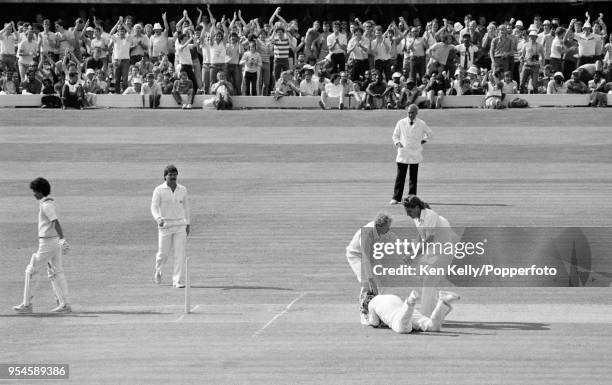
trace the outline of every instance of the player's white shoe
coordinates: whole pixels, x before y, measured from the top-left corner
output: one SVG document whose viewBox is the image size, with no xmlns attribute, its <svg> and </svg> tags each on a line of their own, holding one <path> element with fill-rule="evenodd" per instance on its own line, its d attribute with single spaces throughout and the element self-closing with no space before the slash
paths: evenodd
<svg viewBox="0 0 612 385">
<path fill-rule="evenodd" d="M 22 303 L 19 305 L 13 306 L 13 308 L 17 313 L 22 314 L 31 314 L 33 311 L 32 304 L 29 304 L 27 305 L 23 303 Z"/>
<path fill-rule="evenodd" d="M 417 291 L 413 290 L 410 294 L 405 301 L 405 304 L 409 306 L 415 306 L 417 300 L 419 296 Z"/>
<path fill-rule="evenodd" d="M 65 304 L 56 307 L 51 310 L 50 313 L 64 314 L 72 312 L 71 307 L 69 304 Z"/>
<path fill-rule="evenodd" d="M 173 286 L 175 288 L 185 288 L 185 284 L 181 283 L 174 283 Z"/>
<path fill-rule="evenodd" d="M 157 284 L 161 284 L 162 279 L 162 275 L 161 272 L 155 272 L 154 277 L 154 282 Z"/>
<path fill-rule="evenodd" d="M 439 291 L 439 300 L 450 306 L 454 301 L 460 300 L 460 296 L 457 294 L 453 292 L 447 291 Z"/>
<path fill-rule="evenodd" d="M 394 199 L 393 199 L 388 203 L 391 205 L 395 205 L 399 204 L 399 201 L 398 201 Z"/>
</svg>

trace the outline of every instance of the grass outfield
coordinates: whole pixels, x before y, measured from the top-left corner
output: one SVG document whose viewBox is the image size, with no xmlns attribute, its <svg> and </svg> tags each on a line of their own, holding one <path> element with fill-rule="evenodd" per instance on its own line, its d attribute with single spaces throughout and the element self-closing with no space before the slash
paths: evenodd
<svg viewBox="0 0 612 385">
<path fill-rule="evenodd" d="M 109 110 L 71 111 L 0 109 L 0 259 L 4 263 L 0 273 L 0 363 L 69 363 L 71 384 L 242 384 L 347 383 L 372 384 L 605 384 L 612 377 L 612 288 L 459 288 L 462 297 L 440 333 L 399 334 L 360 326 L 356 299 L 359 288 L 343 254 L 355 231 L 383 209 L 405 222 L 402 208 L 389 206 L 395 174 L 395 151 L 390 139 L 395 123 L 405 111 L 177 111 Z M 609 226 L 612 209 L 612 111 L 604 109 L 547 109 L 505 110 L 467 110 L 421 111 L 420 115 L 434 131 L 419 172 L 419 194 L 455 226 Z M 38 175 L 50 180 L 66 236 L 73 248 L 64 261 L 74 313 L 66 316 L 16 316 L 10 308 L 21 300 L 24 269 L 36 247 L 37 204 L 27 186 Z M 187 243 L 192 262 L 192 314 L 183 315 L 183 291 L 170 287 L 170 264 L 166 266 L 163 286 L 152 283 L 157 234 L 149 209 L 151 195 L 167 163 L 177 164 L 180 182 L 189 189 L 192 209 L 192 235 Z M 41 280 L 34 311 L 45 312 L 55 304 L 47 278 Z"/>
</svg>

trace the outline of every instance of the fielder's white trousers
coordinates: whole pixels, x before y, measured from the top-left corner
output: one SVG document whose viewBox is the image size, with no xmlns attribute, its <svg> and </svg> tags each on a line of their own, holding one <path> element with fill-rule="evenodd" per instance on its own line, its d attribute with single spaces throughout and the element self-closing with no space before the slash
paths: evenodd
<svg viewBox="0 0 612 385">
<path fill-rule="evenodd" d="M 23 301 L 24 304 L 30 304 L 39 283 L 42 271 L 46 268 L 55 295 L 61 305 L 68 304 L 68 289 L 62 266 L 62 254 L 58 236 L 51 238 L 39 238 L 39 247 L 36 253 L 32 254 L 30 262 L 26 268 Z"/>
<path fill-rule="evenodd" d="M 399 312 L 395 316 L 391 325 L 387 325 L 396 332 L 404 334 L 409 333 L 413 330 L 420 331 L 440 331 L 442 323 L 452 308 L 440 300 L 439 299 L 430 317 L 426 316 L 414 309 L 414 305 L 403 304 Z"/>
<path fill-rule="evenodd" d="M 156 263 L 155 265 L 156 273 L 161 273 L 163 266 L 170 255 L 174 255 L 173 284 L 176 285 L 180 283 L 184 283 L 184 268 L 186 255 L 185 252 L 187 234 L 186 233 L 186 225 L 180 226 L 173 226 L 159 229 L 158 236 L 158 251 L 156 255 Z"/>
</svg>

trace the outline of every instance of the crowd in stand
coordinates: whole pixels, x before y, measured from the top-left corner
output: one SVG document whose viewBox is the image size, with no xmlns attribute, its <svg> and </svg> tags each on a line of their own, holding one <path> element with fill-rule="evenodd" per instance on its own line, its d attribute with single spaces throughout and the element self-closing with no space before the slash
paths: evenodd
<svg viewBox="0 0 612 385">
<path fill-rule="evenodd" d="M 483 95 L 484 106 L 493 108 L 502 107 L 505 94 L 530 93 L 552 94 L 571 93 L 591 94 L 591 105 L 605 105 L 607 92 L 612 93 L 612 47 L 602 13 L 595 20 L 587 13 L 585 22 L 575 19 L 564 25 L 559 19 L 543 20 L 537 15 L 530 23 L 512 19 L 499 23 L 466 15 L 463 21 L 433 20 L 422 23 L 417 17 L 410 22 L 401 17 L 384 26 L 373 20 L 316 21 L 310 26 L 300 26 L 297 20 L 285 21 L 278 7 L 268 20 L 244 20 L 240 9 L 230 18 L 216 19 L 208 4 L 206 13 L 199 9 L 194 23 L 186 10 L 181 17 L 168 20 L 165 12 L 156 20 L 137 21 L 131 16 L 121 17 L 111 26 L 94 16 L 90 21 L 79 17 L 71 27 L 63 19 L 52 22 L 40 15 L 33 21 L 6 22 L 0 33 L 0 94 L 43 94 L 43 106 L 81 108 L 94 105 L 97 93 L 142 94 L 143 106 L 157 108 L 162 94 L 172 95 L 181 108 L 191 109 L 195 94 L 212 95 L 205 102 L 219 109 L 231 108 L 233 95 L 263 95 L 278 99 L 291 96 L 319 96 L 321 108 L 343 108 L 349 97 L 361 108 L 401 108 L 419 101 L 424 107 L 439 108 L 445 95 Z"/>
</svg>

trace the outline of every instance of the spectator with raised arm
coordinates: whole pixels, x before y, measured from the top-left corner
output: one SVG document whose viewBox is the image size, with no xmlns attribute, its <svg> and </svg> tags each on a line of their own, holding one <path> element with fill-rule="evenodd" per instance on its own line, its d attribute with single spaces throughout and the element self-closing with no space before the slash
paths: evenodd
<svg viewBox="0 0 612 385">
<path fill-rule="evenodd" d="M 4 28 L 0 32 L 0 67 L 4 67 L 7 71 L 18 71 L 17 58 L 15 54 L 17 45 L 19 41 L 19 35 L 15 28 L 15 24 L 12 21 L 4 24 Z"/>
<path fill-rule="evenodd" d="M 129 35 L 130 31 L 124 22 L 123 17 L 119 17 L 118 22 L 113 27 L 110 32 L 112 45 L 112 55 L 114 70 L 115 94 L 121 94 L 128 86 L 128 79 L 130 64 L 130 47 L 131 45 Z"/>
<path fill-rule="evenodd" d="M 153 34 L 149 38 L 149 44 L 148 51 L 151 61 L 155 64 L 161 59 L 160 56 L 168 54 L 168 37 L 169 25 L 168 25 L 166 13 L 164 12 L 162 15 L 163 26 L 159 23 L 155 23 L 153 26 Z"/>
<path fill-rule="evenodd" d="M 249 49 L 242 57 L 239 63 L 244 66 L 245 96 L 257 96 L 257 90 L 261 73 L 262 61 L 261 55 L 257 50 L 257 42 L 253 39 L 248 42 Z"/>
</svg>

